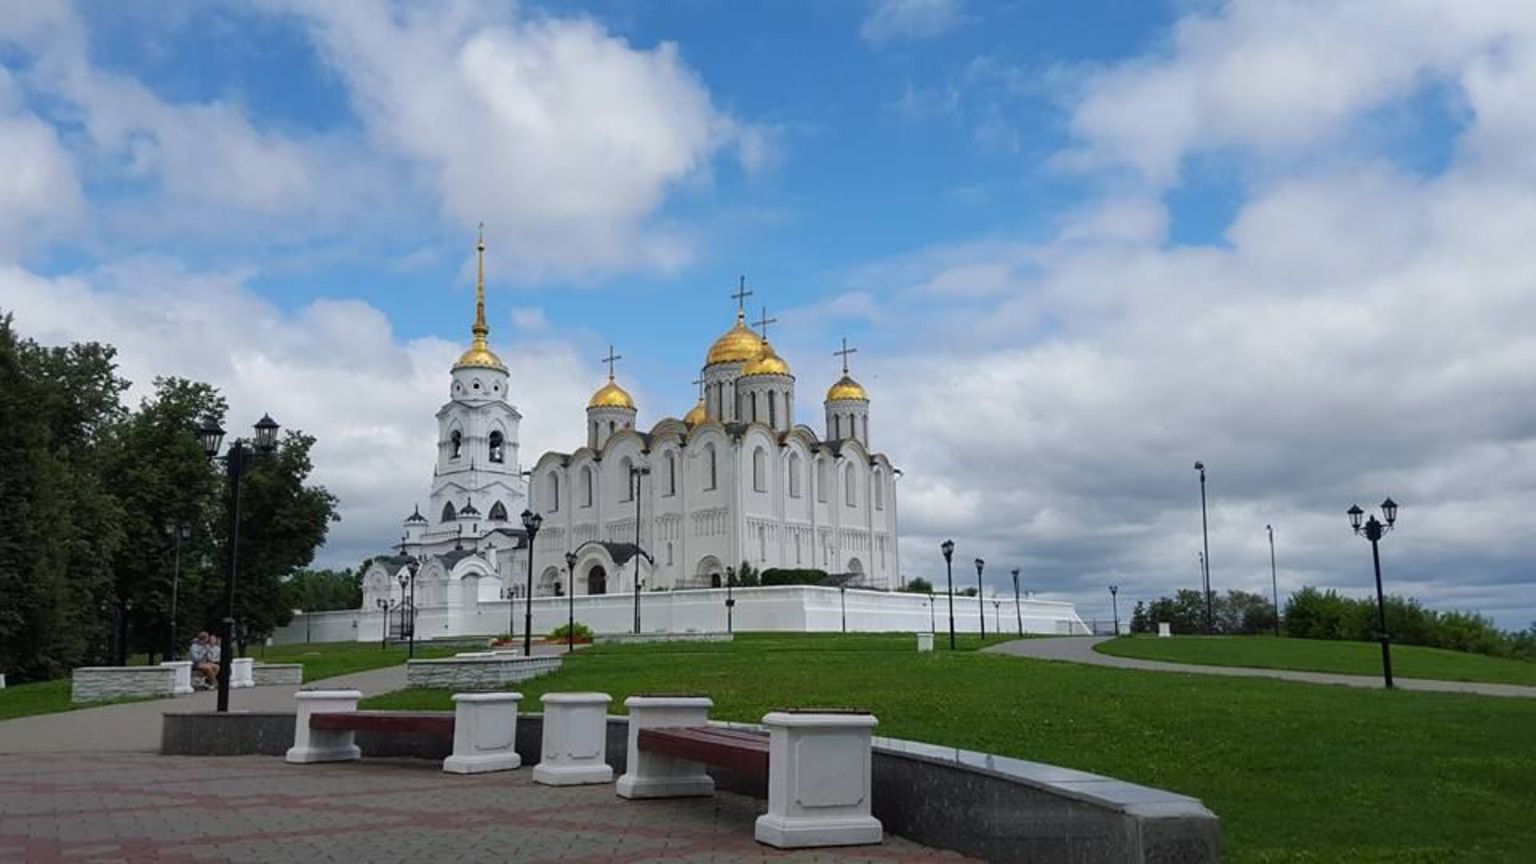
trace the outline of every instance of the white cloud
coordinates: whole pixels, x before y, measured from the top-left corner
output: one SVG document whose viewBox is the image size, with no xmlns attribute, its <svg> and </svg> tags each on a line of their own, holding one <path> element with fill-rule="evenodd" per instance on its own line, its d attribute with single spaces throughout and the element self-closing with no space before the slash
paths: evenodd
<svg viewBox="0 0 1536 864">
<path fill-rule="evenodd" d="M 73 164 L 53 128 L 17 105 L 9 74 L 0 68 L 0 154 L 4 154 L 4 168 L 0 172 L 0 255 L 15 254 L 36 238 L 54 234 L 76 221 L 83 200 Z"/>
<path fill-rule="evenodd" d="M 962 0 L 878 0 L 860 26 L 860 36 L 866 41 L 877 44 L 898 40 L 924 39 L 940 35 L 956 27 L 964 20 Z"/>
</svg>

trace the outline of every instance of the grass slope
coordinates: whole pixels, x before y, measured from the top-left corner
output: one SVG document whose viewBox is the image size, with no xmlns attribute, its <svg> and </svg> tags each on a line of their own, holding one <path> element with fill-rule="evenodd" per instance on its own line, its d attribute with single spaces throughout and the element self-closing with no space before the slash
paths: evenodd
<svg viewBox="0 0 1536 864">
<path fill-rule="evenodd" d="M 1372 676 L 1381 676 L 1381 656 L 1379 643 L 1241 636 L 1183 636 L 1171 638 L 1123 637 L 1098 644 L 1095 650 L 1110 655 L 1180 663 L 1283 669 Z M 1395 677 L 1497 683 L 1536 686 L 1536 663 L 1417 646 L 1393 645 L 1390 653 Z"/>
<path fill-rule="evenodd" d="M 1197 796 L 1222 817 L 1228 861 L 1536 861 L 1536 734 L 1536 700 L 1368 690 L 1207 676 L 1180 676 L 1045 662 L 966 651 L 916 654 L 910 636 L 739 636 L 734 644 L 602 646 L 575 654 L 560 673 L 519 685 L 530 711 L 544 691 L 597 690 L 611 694 L 620 713 L 623 698 L 637 692 L 707 692 L 720 719 L 755 721 L 775 706 L 867 707 L 879 716 L 881 734 L 1004 754 L 1087 770 Z M 366 707 L 447 709 L 449 693 L 409 690 L 370 699 Z"/>
</svg>

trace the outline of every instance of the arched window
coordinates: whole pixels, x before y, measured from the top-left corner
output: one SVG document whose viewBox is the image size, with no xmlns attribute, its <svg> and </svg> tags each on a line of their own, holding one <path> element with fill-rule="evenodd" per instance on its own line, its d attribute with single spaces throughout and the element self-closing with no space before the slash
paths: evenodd
<svg viewBox="0 0 1536 864">
<path fill-rule="evenodd" d="M 611 436 L 616 430 L 616 425 L 615 421 L 609 421 L 609 432 Z"/>
<path fill-rule="evenodd" d="M 452 503 L 448 502 L 444 506 L 441 516 L 441 522 L 452 522 L 457 520 L 457 513 Z"/>
<path fill-rule="evenodd" d="M 706 475 L 707 483 L 706 490 L 712 490 L 717 488 L 717 467 L 716 450 L 713 444 L 706 446 L 707 471 Z"/>
<path fill-rule="evenodd" d="M 665 493 L 669 496 L 676 494 L 676 461 L 675 454 L 669 451 L 666 455 L 667 492 Z"/>
<path fill-rule="evenodd" d="M 750 402 L 751 422 L 758 422 L 758 394 L 754 392 L 750 394 Z"/>
<path fill-rule="evenodd" d="M 753 477 L 753 487 L 756 492 L 766 492 L 766 457 L 763 448 L 759 447 L 754 450 L 752 463 Z"/>
<path fill-rule="evenodd" d="M 672 541 L 666 544 L 666 563 L 669 567 L 673 565 L 674 561 L 674 549 Z"/>
<path fill-rule="evenodd" d="M 634 501 L 636 478 L 633 473 L 632 462 L 627 456 L 620 463 L 620 473 L 624 480 L 624 491 L 620 500 L 626 502 Z"/>
<path fill-rule="evenodd" d="M 884 486 L 883 477 L 883 472 L 876 470 L 873 475 L 874 496 L 875 510 L 884 510 L 884 497 L 883 490 Z"/>
<path fill-rule="evenodd" d="M 504 460 L 504 435 L 498 430 L 491 433 L 489 437 L 489 461 L 496 463 L 502 463 Z"/>
<path fill-rule="evenodd" d="M 490 509 L 488 518 L 492 521 L 507 521 L 507 510 L 502 502 L 496 501 Z"/>
<path fill-rule="evenodd" d="M 868 417 L 866 416 L 862 418 L 863 428 L 863 439 L 867 444 L 868 436 Z"/>
<path fill-rule="evenodd" d="M 555 512 L 559 510 L 559 474 L 552 472 L 548 474 L 547 489 L 548 487 L 549 500 L 546 505 L 546 509 L 551 512 Z"/>
<path fill-rule="evenodd" d="M 759 558 L 763 561 L 767 561 L 766 548 L 766 530 L 765 526 L 758 525 L 758 532 Z"/>
<path fill-rule="evenodd" d="M 583 466 L 582 472 L 583 494 L 582 506 L 587 507 L 592 506 L 594 490 L 594 479 L 593 472 L 590 466 Z"/>
<path fill-rule="evenodd" d="M 462 433 L 458 430 L 454 430 L 450 435 L 450 458 L 455 459 L 460 458 L 462 449 Z"/>
<path fill-rule="evenodd" d="M 816 492 L 816 497 L 818 501 L 824 503 L 828 501 L 827 492 L 827 487 L 829 483 L 827 464 L 826 459 L 816 459 L 816 474 L 815 478 Z"/>
<path fill-rule="evenodd" d="M 833 436 L 834 440 L 839 440 L 842 438 L 841 429 L 841 415 L 834 415 L 834 434 Z"/>
<path fill-rule="evenodd" d="M 777 428 L 777 393 L 773 391 L 768 392 L 768 405 L 769 425 L 774 428 Z"/>
<path fill-rule="evenodd" d="M 847 506 L 852 507 L 857 506 L 857 502 L 855 480 L 856 476 L 854 466 L 850 464 L 846 466 L 844 473 L 845 499 Z"/>
<path fill-rule="evenodd" d="M 787 463 L 787 483 L 789 498 L 801 498 L 801 460 L 797 453 L 791 453 Z"/>
</svg>

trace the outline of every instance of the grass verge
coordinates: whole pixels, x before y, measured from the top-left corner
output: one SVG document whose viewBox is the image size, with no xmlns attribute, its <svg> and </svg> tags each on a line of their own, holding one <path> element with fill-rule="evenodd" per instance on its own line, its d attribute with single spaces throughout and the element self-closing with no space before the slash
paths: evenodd
<svg viewBox="0 0 1536 864">
<path fill-rule="evenodd" d="M 1105 654 L 1142 659 L 1206 665 L 1282 669 L 1371 676 L 1381 676 L 1381 656 L 1379 643 L 1248 636 L 1181 636 L 1172 638 L 1123 637 L 1098 644 L 1094 649 Z M 1393 645 L 1391 651 L 1393 670 L 1396 677 L 1536 686 L 1536 663 L 1418 646 Z"/>
<path fill-rule="evenodd" d="M 537 710 L 537 696 L 549 691 L 596 690 L 611 694 L 620 713 L 623 698 L 634 693 L 696 691 L 712 696 L 720 719 L 755 721 L 775 706 L 867 707 L 880 717 L 879 733 L 1064 765 L 1197 796 L 1222 817 L 1227 860 L 1241 862 L 1536 861 L 1536 734 L 1536 700 L 1332 687 L 1269 680 L 1173 675 L 1037 661 L 965 650 L 918 655 L 907 636 L 739 636 L 735 643 L 599 646 L 571 657 L 561 672 L 520 685 L 529 710 Z M 402 691 L 368 700 L 367 708 L 448 709 L 448 692 Z"/>
<path fill-rule="evenodd" d="M 376 643 L 341 642 L 337 643 L 305 643 L 258 648 L 251 652 L 258 662 L 273 663 L 302 663 L 304 667 L 303 679 L 305 683 L 353 673 L 403 664 L 407 659 L 407 649 L 403 647 L 382 648 Z M 461 646 L 430 646 L 422 644 L 416 647 L 415 658 L 426 659 L 450 656 L 457 652 L 472 650 Z"/>
</svg>

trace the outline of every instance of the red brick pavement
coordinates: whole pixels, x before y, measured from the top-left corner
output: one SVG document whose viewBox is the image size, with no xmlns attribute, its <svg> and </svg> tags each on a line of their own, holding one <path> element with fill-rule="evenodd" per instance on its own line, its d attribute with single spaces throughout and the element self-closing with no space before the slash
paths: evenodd
<svg viewBox="0 0 1536 864">
<path fill-rule="evenodd" d="M 528 770 L 465 777 L 443 774 L 435 763 L 416 760 L 370 760 L 348 764 L 291 766 L 271 757 L 205 758 L 122 753 L 0 755 L 0 861 L 245 862 L 335 861 L 356 864 L 368 862 L 695 862 L 960 862 L 962 856 L 930 850 L 890 835 L 882 846 L 783 852 L 759 845 L 752 838 L 753 819 L 763 810 L 760 801 L 723 792 L 711 799 L 630 802 L 616 798 L 611 785 L 557 788 L 532 785 Z"/>
</svg>

